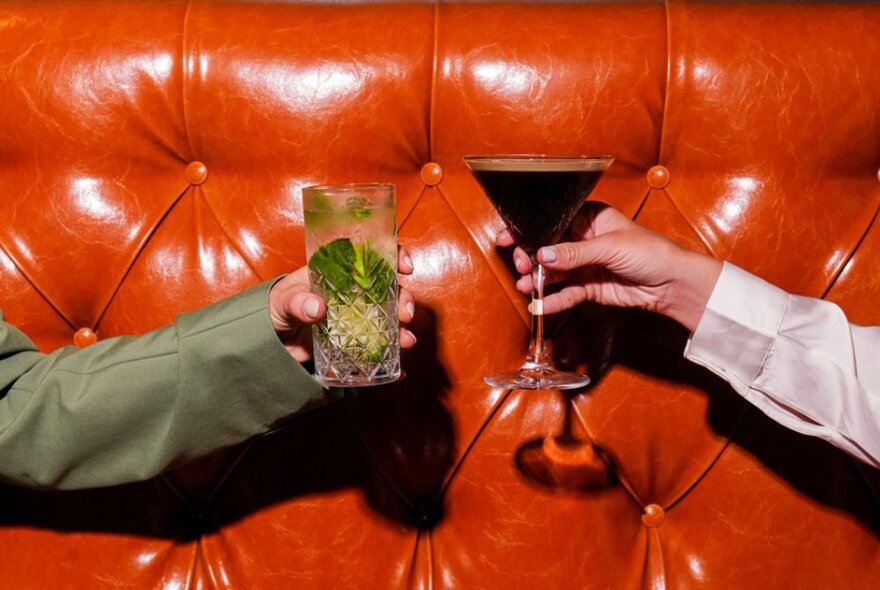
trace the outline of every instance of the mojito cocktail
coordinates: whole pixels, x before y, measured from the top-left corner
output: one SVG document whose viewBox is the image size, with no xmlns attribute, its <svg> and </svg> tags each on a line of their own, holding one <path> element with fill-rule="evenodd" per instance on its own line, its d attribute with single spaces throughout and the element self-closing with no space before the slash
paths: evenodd
<svg viewBox="0 0 880 590">
<path fill-rule="evenodd" d="M 397 308 L 397 243 L 395 189 L 392 184 L 350 184 L 307 187 L 303 189 L 304 221 L 308 262 L 312 291 L 325 299 L 327 306 L 326 317 L 313 327 L 313 335 L 316 378 L 327 386 L 364 386 L 391 382 L 400 378 L 399 327 Z"/>
</svg>

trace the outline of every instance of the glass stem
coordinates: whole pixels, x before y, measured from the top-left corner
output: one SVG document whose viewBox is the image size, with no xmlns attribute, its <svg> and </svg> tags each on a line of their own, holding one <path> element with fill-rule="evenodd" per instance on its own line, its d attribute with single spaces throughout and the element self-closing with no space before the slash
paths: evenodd
<svg viewBox="0 0 880 590">
<path fill-rule="evenodd" d="M 545 273 L 544 267 L 532 256 L 533 269 L 532 273 L 533 285 L 533 292 L 530 310 L 532 315 L 531 322 L 530 342 L 526 366 L 545 366 L 549 364 L 546 353 L 543 330 L 544 322 L 543 305 Z"/>
</svg>

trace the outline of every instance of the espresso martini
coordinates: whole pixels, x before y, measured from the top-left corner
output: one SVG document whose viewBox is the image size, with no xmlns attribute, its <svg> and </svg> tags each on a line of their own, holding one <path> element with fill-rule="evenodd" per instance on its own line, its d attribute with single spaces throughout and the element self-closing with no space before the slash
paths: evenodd
<svg viewBox="0 0 880 590">
<path fill-rule="evenodd" d="M 531 305 L 532 323 L 529 352 L 525 363 L 519 370 L 485 377 L 484 381 L 493 386 L 514 389 L 572 389 L 588 385 L 589 377 L 577 373 L 556 370 L 550 355 L 545 348 L 543 336 L 543 304 L 544 270 L 534 256 L 540 247 L 558 243 L 581 206 L 613 161 L 611 156 L 569 158 L 523 155 L 511 156 L 467 156 L 463 159 L 505 223 L 517 244 L 532 258 L 534 291 Z"/>
</svg>

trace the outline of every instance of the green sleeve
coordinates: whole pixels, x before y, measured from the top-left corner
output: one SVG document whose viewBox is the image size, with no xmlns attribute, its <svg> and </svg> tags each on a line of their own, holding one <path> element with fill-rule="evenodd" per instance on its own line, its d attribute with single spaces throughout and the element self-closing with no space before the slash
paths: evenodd
<svg viewBox="0 0 880 590">
<path fill-rule="evenodd" d="M 31 487 L 67 489 L 104 486 L 147 479 L 170 467 L 268 430 L 290 415 L 334 399 L 288 354 L 272 328 L 267 305 L 270 283 L 264 283 L 229 299 L 197 311 L 179 316 L 175 325 L 140 336 L 111 338 L 84 349 L 65 347 L 47 355 L 39 353 L 26 335 L 0 320 L 0 479 Z"/>
</svg>

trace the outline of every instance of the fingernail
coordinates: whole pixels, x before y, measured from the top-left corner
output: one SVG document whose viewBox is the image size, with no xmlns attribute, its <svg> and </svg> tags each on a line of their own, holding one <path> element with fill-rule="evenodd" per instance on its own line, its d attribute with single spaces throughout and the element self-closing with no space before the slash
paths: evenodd
<svg viewBox="0 0 880 590">
<path fill-rule="evenodd" d="M 414 311 L 415 311 L 413 302 L 408 302 L 405 304 L 405 308 L 410 317 L 410 318 L 414 317 Z"/>
<path fill-rule="evenodd" d="M 305 303 L 304 308 L 305 313 L 311 318 L 315 319 L 318 318 L 320 305 L 317 299 L 311 298 Z"/>
<path fill-rule="evenodd" d="M 408 254 L 403 257 L 404 264 L 409 267 L 414 268 L 414 265 L 410 256 Z"/>
<path fill-rule="evenodd" d="M 407 329 L 405 329 L 405 331 L 412 339 L 413 343 L 417 343 L 417 339 L 414 333 Z"/>
<path fill-rule="evenodd" d="M 542 261 L 546 263 L 549 262 L 551 263 L 556 261 L 557 257 L 555 250 L 551 247 L 544 247 L 539 250 L 539 254 Z"/>
</svg>

